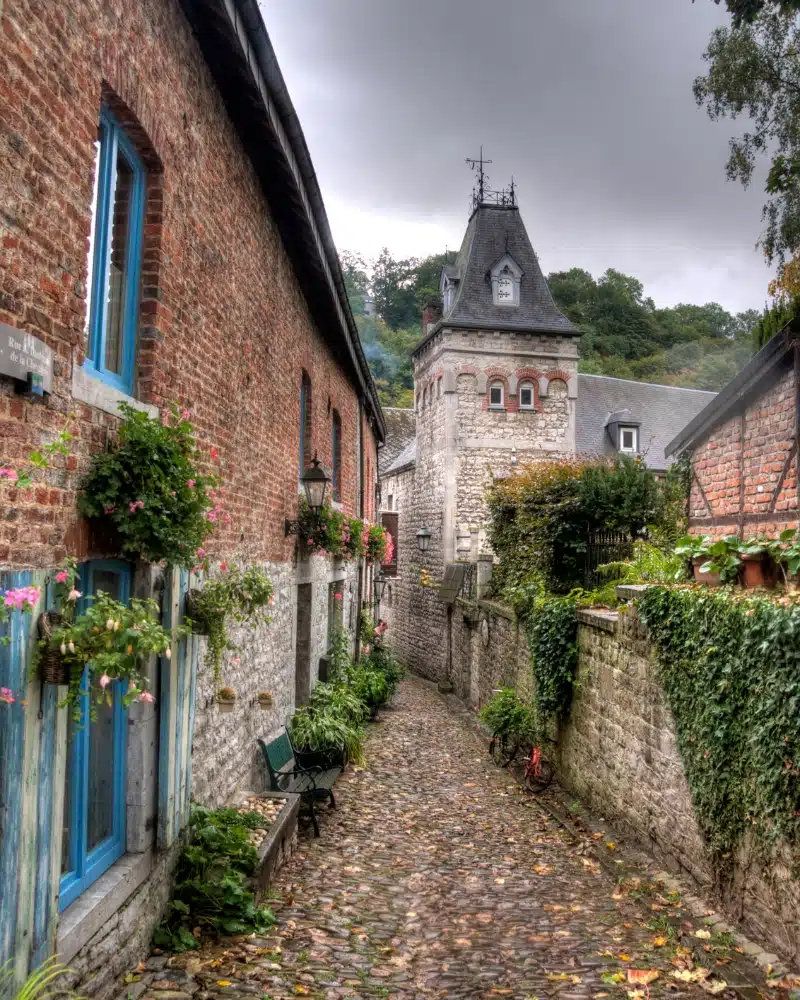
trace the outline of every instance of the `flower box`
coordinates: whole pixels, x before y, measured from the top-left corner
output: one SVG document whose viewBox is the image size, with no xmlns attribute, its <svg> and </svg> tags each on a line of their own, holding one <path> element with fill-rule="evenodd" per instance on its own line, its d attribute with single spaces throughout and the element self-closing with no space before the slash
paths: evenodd
<svg viewBox="0 0 800 1000">
<path fill-rule="evenodd" d="M 702 572 L 700 568 L 708 562 L 706 556 L 692 559 L 694 578 L 696 582 L 706 584 L 710 586 L 720 586 L 720 574 L 711 572 Z"/>
</svg>

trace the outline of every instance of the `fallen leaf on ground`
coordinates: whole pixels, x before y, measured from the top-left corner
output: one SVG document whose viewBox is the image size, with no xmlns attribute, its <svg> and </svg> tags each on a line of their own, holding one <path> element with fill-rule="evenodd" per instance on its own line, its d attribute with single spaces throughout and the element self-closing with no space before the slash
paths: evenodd
<svg viewBox="0 0 800 1000">
<path fill-rule="evenodd" d="M 701 939 L 709 939 L 713 936 L 709 930 L 700 929 L 694 932 L 694 937 Z"/>
<path fill-rule="evenodd" d="M 232 982 L 228 980 L 218 980 L 217 982 L 216 980 L 216 985 L 220 987 L 227 987 L 232 985 Z"/>
<path fill-rule="evenodd" d="M 627 979 L 628 983 L 646 985 L 658 979 L 660 974 L 658 970 L 652 969 L 647 970 L 633 969 L 627 969 Z"/>
</svg>

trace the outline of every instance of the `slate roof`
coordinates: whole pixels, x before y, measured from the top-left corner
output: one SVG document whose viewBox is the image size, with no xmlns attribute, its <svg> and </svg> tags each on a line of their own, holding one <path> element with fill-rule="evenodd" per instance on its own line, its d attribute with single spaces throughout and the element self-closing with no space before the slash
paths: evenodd
<svg viewBox="0 0 800 1000">
<path fill-rule="evenodd" d="M 517 207 L 504 207 L 481 205 L 471 217 L 454 267 L 460 278 L 453 305 L 442 321 L 443 326 L 466 326 L 499 329 L 519 329 L 579 335 L 572 323 L 559 311 L 555 304 Z M 520 281 L 520 304 L 515 307 L 494 305 L 489 271 L 505 254 L 509 254 L 524 272 Z"/>
<path fill-rule="evenodd" d="M 406 444 L 405 448 L 401 451 L 393 462 L 385 470 L 381 470 L 381 476 L 385 477 L 399 472 L 407 467 L 415 465 L 416 457 L 416 437 Z"/>
<path fill-rule="evenodd" d="M 576 451 L 583 454 L 615 456 L 616 451 L 606 431 L 606 425 L 612 416 L 624 423 L 626 419 L 639 424 L 639 448 L 648 466 L 655 470 L 666 470 L 673 462 L 665 453 L 666 446 L 717 396 L 712 392 L 666 386 L 588 374 L 579 374 L 576 414 Z M 618 411 L 627 411 L 624 416 Z"/>
<path fill-rule="evenodd" d="M 379 450 L 379 473 L 382 475 L 386 473 L 401 453 L 415 440 L 416 426 L 415 411 L 410 408 L 394 408 L 384 407 L 383 412 L 386 425 L 386 436 L 385 445 Z"/>
</svg>

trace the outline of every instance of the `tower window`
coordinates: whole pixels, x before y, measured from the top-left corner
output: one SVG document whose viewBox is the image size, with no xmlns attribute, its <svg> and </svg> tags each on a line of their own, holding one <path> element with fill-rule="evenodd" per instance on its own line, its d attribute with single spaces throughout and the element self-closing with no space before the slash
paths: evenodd
<svg viewBox="0 0 800 1000">
<path fill-rule="evenodd" d="M 533 410 L 534 408 L 534 390 L 531 382 L 524 382 L 520 384 L 519 393 L 519 401 L 520 409 Z"/>
<path fill-rule="evenodd" d="M 504 388 L 502 382 L 495 382 L 490 386 L 489 395 L 489 405 L 493 408 L 502 408 L 504 404 Z"/>
</svg>

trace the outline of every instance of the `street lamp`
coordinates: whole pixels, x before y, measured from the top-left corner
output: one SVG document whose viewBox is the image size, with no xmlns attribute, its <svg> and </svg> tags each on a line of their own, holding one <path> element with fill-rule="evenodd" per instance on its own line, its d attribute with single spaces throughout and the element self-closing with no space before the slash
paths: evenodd
<svg viewBox="0 0 800 1000">
<path fill-rule="evenodd" d="M 416 534 L 417 541 L 419 549 L 423 553 L 427 551 L 429 547 L 431 538 L 431 531 L 427 528 L 421 528 Z"/>
<path fill-rule="evenodd" d="M 379 575 L 374 577 L 373 584 L 375 598 L 375 602 L 378 606 L 382 600 L 388 580 Z"/>
<path fill-rule="evenodd" d="M 304 489 L 305 495 L 312 513 L 316 514 L 323 508 L 325 499 L 326 490 L 330 480 L 321 466 L 315 453 L 312 463 L 312 467 L 305 471 L 300 481 Z M 285 536 L 299 533 L 300 521 L 285 519 Z"/>
</svg>

